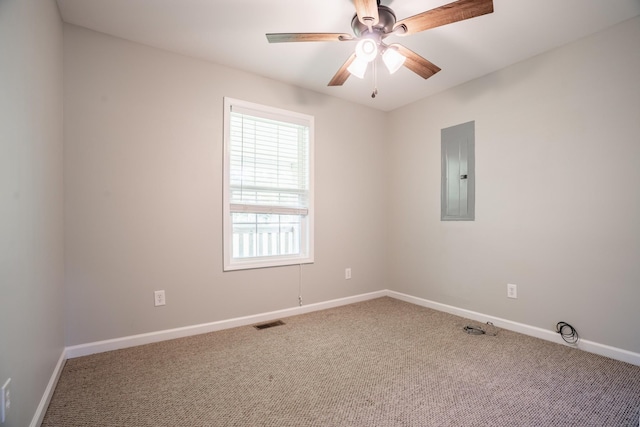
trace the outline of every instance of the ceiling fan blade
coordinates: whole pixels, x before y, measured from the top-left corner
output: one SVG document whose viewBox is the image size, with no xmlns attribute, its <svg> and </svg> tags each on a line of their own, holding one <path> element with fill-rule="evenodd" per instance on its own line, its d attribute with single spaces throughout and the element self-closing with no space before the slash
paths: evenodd
<svg viewBox="0 0 640 427">
<path fill-rule="evenodd" d="M 399 21 L 394 26 L 394 31 L 397 30 L 397 35 L 407 35 L 448 24 L 472 18 L 493 12 L 493 0 L 459 0 Z"/>
<path fill-rule="evenodd" d="M 399 44 L 393 44 L 388 47 L 397 49 L 399 53 L 406 57 L 406 59 L 403 65 L 425 79 L 429 78 L 441 70 L 439 67 L 407 48 Z"/>
<path fill-rule="evenodd" d="M 350 72 L 346 69 L 349 67 L 356 57 L 356 53 L 353 53 L 341 67 L 334 76 L 329 83 L 328 86 L 340 86 L 344 84 L 347 79 L 350 75 Z"/>
<path fill-rule="evenodd" d="M 358 19 L 363 25 L 370 27 L 378 24 L 379 20 L 378 7 L 377 0 L 354 0 L 354 2 Z"/>
<path fill-rule="evenodd" d="M 345 41 L 354 39 L 354 36 L 344 33 L 269 33 L 265 35 L 270 43 L 293 42 L 313 42 L 336 41 Z"/>
</svg>

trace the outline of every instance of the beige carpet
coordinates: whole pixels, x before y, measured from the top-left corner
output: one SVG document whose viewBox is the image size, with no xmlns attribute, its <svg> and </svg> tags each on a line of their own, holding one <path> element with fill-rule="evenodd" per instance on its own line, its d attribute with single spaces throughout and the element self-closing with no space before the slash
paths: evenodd
<svg viewBox="0 0 640 427">
<path fill-rule="evenodd" d="M 640 403 L 640 367 L 500 329 L 496 336 L 466 334 L 462 329 L 471 321 L 389 298 L 382 298 L 351 305 L 284 319 L 285 325 L 259 331 L 250 326 L 67 360 L 42 426 L 298 426 L 383 426 L 638 426 Z"/>
</svg>

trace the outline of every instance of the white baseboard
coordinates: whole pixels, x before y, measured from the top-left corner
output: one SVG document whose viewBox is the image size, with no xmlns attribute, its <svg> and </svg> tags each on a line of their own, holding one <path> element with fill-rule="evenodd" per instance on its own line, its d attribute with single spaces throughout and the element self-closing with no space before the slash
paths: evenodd
<svg viewBox="0 0 640 427">
<path fill-rule="evenodd" d="M 585 351 L 632 364 L 640 367 L 640 354 L 614 347 L 582 339 L 575 345 L 570 345 L 563 341 L 559 334 L 554 331 L 524 324 L 448 305 L 412 296 L 394 291 L 386 290 L 386 295 L 396 299 L 466 318 L 484 323 L 491 322 L 498 327 L 549 341 L 560 344 L 578 348 Z"/>
<path fill-rule="evenodd" d="M 56 365 L 48 383 L 44 393 L 38 406 L 29 427 L 39 427 L 43 420 L 59 379 L 66 361 L 67 360 L 66 351 L 63 350 Z"/>
<path fill-rule="evenodd" d="M 235 318 L 202 324 L 142 334 L 72 346 L 66 348 L 67 358 L 74 358 L 102 352 L 110 351 L 167 340 L 201 334 L 283 318 L 350 304 L 381 297 L 386 296 L 386 291 L 375 292 L 348 297 L 333 300 L 259 314 Z"/>
<path fill-rule="evenodd" d="M 567 345 L 555 331 L 548 330 L 440 303 L 389 290 L 384 290 L 375 292 L 348 297 L 259 314 L 196 325 L 142 334 L 72 346 L 66 348 L 66 358 L 72 358 L 178 338 L 243 326 L 345 305 L 385 296 L 470 319 L 484 323 L 491 322 L 498 327 L 560 344 Z M 587 340 L 581 339 L 576 347 L 586 351 L 640 366 L 640 354 Z"/>
</svg>

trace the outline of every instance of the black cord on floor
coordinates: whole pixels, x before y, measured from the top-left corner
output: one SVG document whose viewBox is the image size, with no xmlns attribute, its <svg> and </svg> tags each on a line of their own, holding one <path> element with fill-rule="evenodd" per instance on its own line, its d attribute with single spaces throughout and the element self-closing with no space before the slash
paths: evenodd
<svg viewBox="0 0 640 427">
<path fill-rule="evenodd" d="M 468 325 L 463 328 L 463 329 L 467 334 L 476 335 L 482 335 L 486 333 L 482 328 L 474 326 Z"/>
<path fill-rule="evenodd" d="M 487 330 L 486 330 L 479 326 L 468 325 L 463 328 L 463 329 L 467 334 L 474 335 L 482 335 L 497 336 L 497 329 L 493 324 L 492 322 L 487 322 L 486 324 L 492 331 L 491 333 Z"/>
<path fill-rule="evenodd" d="M 556 327 L 556 331 L 561 335 L 564 341 L 570 344 L 575 344 L 579 341 L 579 336 L 577 330 L 569 324 L 562 321 L 557 323 Z"/>
</svg>

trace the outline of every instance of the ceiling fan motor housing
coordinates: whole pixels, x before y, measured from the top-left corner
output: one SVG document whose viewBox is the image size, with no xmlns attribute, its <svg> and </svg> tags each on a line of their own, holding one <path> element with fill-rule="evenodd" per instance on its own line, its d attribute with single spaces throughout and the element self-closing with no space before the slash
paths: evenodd
<svg viewBox="0 0 640 427">
<path fill-rule="evenodd" d="M 396 17 L 393 11 L 388 6 L 378 5 L 379 22 L 372 27 L 373 32 L 380 34 L 385 34 L 391 32 L 396 22 Z M 355 35 L 359 37 L 365 34 L 369 31 L 368 27 L 360 22 L 356 13 L 352 20 L 351 25 Z"/>
</svg>

